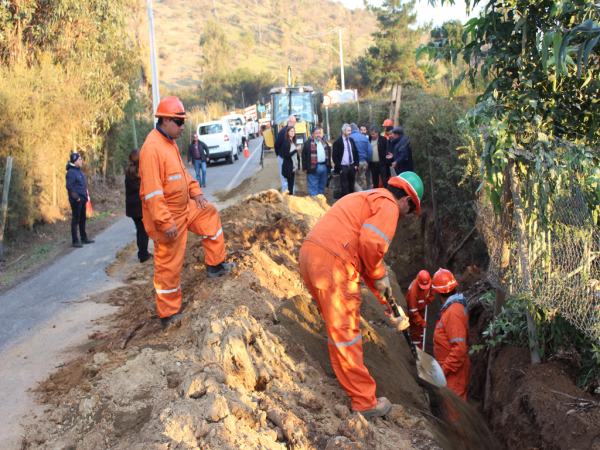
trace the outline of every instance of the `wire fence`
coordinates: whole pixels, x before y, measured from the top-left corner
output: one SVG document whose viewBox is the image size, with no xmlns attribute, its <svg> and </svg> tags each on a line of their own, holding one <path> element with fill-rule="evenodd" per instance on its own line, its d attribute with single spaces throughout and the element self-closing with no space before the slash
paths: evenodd
<svg viewBox="0 0 600 450">
<path fill-rule="evenodd" d="M 510 208 L 504 208 L 504 221 L 494 213 L 491 203 L 481 196 L 477 203 L 478 227 L 486 242 L 490 258 L 487 276 L 490 283 L 513 296 L 524 295 L 530 296 L 533 303 L 549 312 L 551 317 L 558 313 L 594 340 L 600 340 L 600 232 L 598 226 L 600 207 L 598 152 L 536 131 L 511 150 L 520 162 L 519 178 L 524 217 L 526 242 L 520 244 L 516 220 L 511 220 Z M 529 262 L 532 290 L 528 292 L 520 251 L 525 250 Z"/>
</svg>

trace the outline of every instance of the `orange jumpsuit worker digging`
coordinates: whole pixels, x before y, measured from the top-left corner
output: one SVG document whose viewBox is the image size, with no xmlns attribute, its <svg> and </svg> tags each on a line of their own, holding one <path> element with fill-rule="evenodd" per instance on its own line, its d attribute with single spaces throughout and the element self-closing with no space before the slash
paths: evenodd
<svg viewBox="0 0 600 450">
<path fill-rule="evenodd" d="M 422 347 L 424 342 L 424 335 L 427 325 L 424 319 L 424 314 L 426 307 L 434 300 L 434 293 L 431 289 L 431 278 L 429 272 L 423 270 L 418 273 L 417 277 L 410 285 L 405 298 L 409 312 L 408 315 L 410 322 L 410 329 L 411 339 L 415 346 Z"/>
<path fill-rule="evenodd" d="M 455 289 L 458 284 L 450 271 L 440 268 L 434 275 L 432 289 L 438 292 L 444 303 L 438 315 L 434 335 L 434 356 L 442 368 L 447 381 L 447 387 L 464 400 L 466 400 L 470 375 L 470 362 L 468 354 L 469 339 L 470 335 L 466 300 L 462 294 L 458 294 Z"/>
<path fill-rule="evenodd" d="M 331 362 L 339 382 L 350 398 L 353 411 L 361 413 L 365 418 L 384 415 L 392 408 L 389 400 L 384 397 L 375 398 L 376 384 L 363 363 L 362 337 L 360 327 L 361 277 L 378 298 L 381 304 L 386 304 L 385 298 L 392 293 L 386 270 L 382 263 L 391 241 L 394 237 L 398 220 L 406 217 L 409 212 L 419 215 L 423 186 L 419 177 L 412 172 L 405 172 L 391 179 L 387 188 L 368 190 L 346 196 L 337 202 L 318 222 L 310 232 L 300 250 L 299 257 L 300 272 L 325 321 Z M 404 330 L 409 325 L 407 316 L 389 317 L 397 330 Z"/>
<path fill-rule="evenodd" d="M 149 236 L 154 242 L 155 275 L 154 282 L 158 315 L 161 319 L 163 330 L 177 319 L 185 315 L 179 313 L 181 306 L 181 273 L 187 241 L 187 230 L 203 237 L 208 277 L 217 277 L 230 272 L 234 269 L 234 263 L 225 263 L 226 254 L 220 218 L 216 207 L 205 199 L 197 181 L 193 180 L 185 168 L 175 141 L 183 132 L 185 119 L 188 118 L 181 103 L 177 97 L 167 97 L 159 104 L 155 117 L 159 118 L 156 129 L 150 132 L 140 152 L 139 162 L 141 181 L 140 196 L 142 200 L 144 226 Z"/>
</svg>

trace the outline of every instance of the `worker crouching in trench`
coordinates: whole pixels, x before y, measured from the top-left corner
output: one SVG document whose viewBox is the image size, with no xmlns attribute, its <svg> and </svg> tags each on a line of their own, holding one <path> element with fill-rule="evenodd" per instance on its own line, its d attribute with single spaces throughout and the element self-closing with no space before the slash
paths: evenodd
<svg viewBox="0 0 600 450">
<path fill-rule="evenodd" d="M 387 188 L 363 191 L 343 197 L 320 219 L 307 236 L 299 254 L 299 264 L 302 277 L 318 306 L 326 325 L 331 362 L 339 382 L 351 400 L 352 410 L 361 414 L 366 418 L 385 415 L 391 409 L 391 403 L 385 397 L 375 398 L 376 384 L 363 363 L 362 337 L 360 328 L 361 276 L 383 306 L 391 292 L 391 286 L 382 260 L 395 234 L 398 221 L 411 213 L 419 216 L 421 209 L 420 202 L 423 192 L 423 186 L 419 177 L 412 172 L 405 172 L 399 176 L 390 179 Z M 408 318 L 402 315 L 398 317 L 389 316 L 394 328 L 402 331 L 409 326 Z"/>
<path fill-rule="evenodd" d="M 163 329 L 184 315 L 179 313 L 182 299 L 181 286 L 181 274 L 187 240 L 187 230 L 202 236 L 206 257 L 207 273 L 208 277 L 217 277 L 231 272 L 234 268 L 234 263 L 225 263 L 226 255 L 220 217 L 216 207 L 204 198 L 198 182 L 191 178 L 182 161 L 175 139 L 179 138 L 184 128 L 184 121 L 188 118 L 181 103 L 177 97 L 167 97 L 159 104 L 155 117 L 159 118 L 156 129 L 150 132 L 140 152 L 139 169 L 141 180 L 140 195 L 142 202 L 144 227 L 149 236 L 154 242 L 155 275 L 154 276 L 155 296 L 158 314 L 161 319 Z"/>
</svg>

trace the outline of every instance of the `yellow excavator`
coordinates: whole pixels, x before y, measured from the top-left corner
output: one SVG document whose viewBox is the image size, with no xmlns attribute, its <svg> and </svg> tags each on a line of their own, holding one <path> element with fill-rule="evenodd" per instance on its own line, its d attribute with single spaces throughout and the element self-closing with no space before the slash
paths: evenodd
<svg viewBox="0 0 600 450">
<path fill-rule="evenodd" d="M 310 137 L 317 121 L 316 107 L 314 93 L 314 89 L 309 86 L 292 86 L 291 67 L 287 68 L 287 87 L 275 87 L 270 90 L 271 110 L 271 117 L 269 126 L 265 128 L 263 132 L 265 149 L 274 149 L 274 143 L 278 134 L 282 127 L 286 126 L 289 116 L 294 115 L 297 120 L 295 127 L 297 137 L 296 144 L 301 145 Z"/>
</svg>

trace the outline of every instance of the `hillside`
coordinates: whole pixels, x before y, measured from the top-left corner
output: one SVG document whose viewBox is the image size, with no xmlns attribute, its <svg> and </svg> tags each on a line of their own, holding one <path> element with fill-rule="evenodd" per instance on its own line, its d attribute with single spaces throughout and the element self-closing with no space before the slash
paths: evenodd
<svg viewBox="0 0 600 450">
<path fill-rule="evenodd" d="M 323 43 L 328 43 L 339 49 L 339 37 L 337 32 L 314 38 L 296 39 L 288 35 L 305 36 L 314 35 L 338 26 L 349 26 L 343 33 L 344 60 L 348 62 L 363 53 L 372 41 L 371 35 L 376 29 L 375 19 L 363 9 L 349 10 L 340 3 L 327 0 L 310 0 L 288 4 L 278 0 L 220 0 L 154 0 L 154 17 L 159 76 L 161 85 L 171 90 L 198 85 L 203 75 L 203 62 L 199 40 L 206 19 L 215 18 L 215 5 L 220 24 L 224 27 L 232 50 L 229 65 L 232 70 L 239 67 L 249 68 L 257 73 L 263 70 L 283 79 L 287 65 L 293 66 L 295 77 L 312 68 L 321 72 L 339 65 L 339 56 Z M 140 2 L 133 18 L 138 42 L 146 55 L 148 38 L 145 2 Z M 239 39 L 245 31 L 254 38 L 255 44 L 243 46 Z"/>
</svg>

